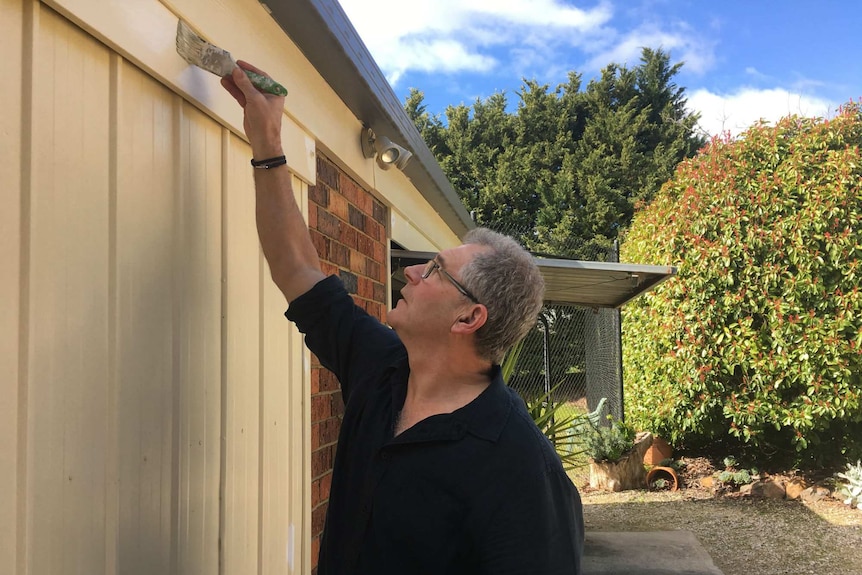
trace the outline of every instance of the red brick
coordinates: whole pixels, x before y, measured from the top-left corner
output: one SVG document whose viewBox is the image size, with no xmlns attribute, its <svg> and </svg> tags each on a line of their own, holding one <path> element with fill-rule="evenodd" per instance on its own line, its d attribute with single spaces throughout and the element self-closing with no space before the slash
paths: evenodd
<svg viewBox="0 0 862 575">
<path fill-rule="evenodd" d="M 350 264 L 349 269 L 353 272 L 360 275 L 367 275 L 367 267 L 365 264 L 365 256 L 356 250 L 350 250 Z"/>
<path fill-rule="evenodd" d="M 312 510 L 311 533 L 314 535 L 318 535 L 322 533 L 325 521 L 326 512 L 328 505 L 327 503 L 322 503 Z"/>
<path fill-rule="evenodd" d="M 360 194 L 360 198 L 358 204 L 357 204 L 364 214 L 368 214 L 370 216 L 373 212 L 373 204 L 374 198 L 370 193 L 367 192 Z"/>
<path fill-rule="evenodd" d="M 317 479 L 312 481 L 311 486 L 311 503 L 312 509 L 319 505 L 321 501 L 320 492 L 321 484 L 321 480 Z"/>
<path fill-rule="evenodd" d="M 350 249 L 346 246 L 333 240 L 330 245 L 330 260 L 337 266 L 350 269 L 351 265 Z"/>
<path fill-rule="evenodd" d="M 385 226 L 387 219 L 388 210 L 382 203 L 375 199 L 373 202 L 372 216 L 374 220 Z"/>
<path fill-rule="evenodd" d="M 387 314 L 387 311 L 385 303 L 378 303 L 374 305 L 376 306 L 376 311 L 373 315 L 379 319 L 380 321 L 385 323 Z"/>
<path fill-rule="evenodd" d="M 330 396 L 331 403 L 330 406 L 330 411 L 332 415 L 339 417 L 343 416 L 344 412 L 344 406 L 342 397 L 340 393 L 335 393 Z"/>
<path fill-rule="evenodd" d="M 311 451 L 317 450 L 322 444 L 321 438 L 322 434 L 322 424 L 314 422 L 311 426 Z"/>
<path fill-rule="evenodd" d="M 320 495 L 321 500 L 328 500 L 331 489 L 332 473 L 328 473 L 320 479 L 319 489 Z"/>
<path fill-rule="evenodd" d="M 365 277 L 358 277 L 358 295 L 363 298 L 369 300 L 373 299 L 374 292 L 373 288 L 373 284 L 371 280 Z"/>
<path fill-rule="evenodd" d="M 325 275 L 329 276 L 330 275 L 337 275 L 339 271 L 337 266 L 336 266 L 330 262 L 326 261 L 321 261 L 321 269 Z"/>
<path fill-rule="evenodd" d="M 379 263 L 368 257 L 365 257 L 365 275 L 378 282 L 385 282 L 385 275 L 383 266 Z"/>
<path fill-rule="evenodd" d="M 330 240 L 317 230 L 313 229 L 308 231 L 310 233 L 312 243 L 317 251 L 318 256 L 322 259 L 328 259 Z"/>
<path fill-rule="evenodd" d="M 386 255 L 385 245 L 382 243 L 377 243 L 373 245 L 373 258 L 377 261 L 381 263 L 385 261 L 385 253 Z"/>
<path fill-rule="evenodd" d="M 337 417 L 333 417 L 321 423 L 320 434 L 320 439 L 321 445 L 329 445 L 337 442 L 340 430 L 340 421 Z"/>
<path fill-rule="evenodd" d="M 318 208 L 317 204 L 309 202 L 308 209 L 308 227 L 311 229 L 316 229 L 318 225 L 317 220 L 317 212 Z"/>
<path fill-rule="evenodd" d="M 311 575 L 317 575 L 317 567 L 319 558 L 320 542 L 320 536 L 315 536 L 311 542 L 311 567 L 312 565 Z"/>
<path fill-rule="evenodd" d="M 311 394 L 314 395 L 318 394 L 320 391 L 320 370 L 316 369 L 311 370 L 310 379 Z"/>
<path fill-rule="evenodd" d="M 366 224 L 368 217 L 357 208 L 351 205 L 348 210 L 348 218 L 347 220 L 350 225 L 356 228 L 361 231 L 365 231 Z"/>
<path fill-rule="evenodd" d="M 324 209 L 328 207 L 329 203 L 329 190 L 325 184 L 319 181 L 316 185 L 309 187 L 309 202 L 323 207 Z"/>
<path fill-rule="evenodd" d="M 343 221 L 348 221 L 348 202 L 340 193 L 332 192 L 330 195 L 329 211 Z"/>
<path fill-rule="evenodd" d="M 320 392 L 330 392 L 337 391 L 341 388 L 335 374 L 328 370 L 321 370 L 319 374 L 320 388 Z"/>
<path fill-rule="evenodd" d="M 356 183 L 343 173 L 340 176 L 340 190 L 347 201 L 355 205 L 357 204 L 361 189 Z"/>
<path fill-rule="evenodd" d="M 381 241 L 383 237 L 383 226 L 370 218 L 366 218 L 364 232 L 375 241 Z"/>
<path fill-rule="evenodd" d="M 378 303 L 385 303 L 386 299 L 386 289 L 384 285 L 380 283 L 374 282 L 372 288 L 373 286 L 373 300 Z"/>
<path fill-rule="evenodd" d="M 331 163 L 327 158 L 318 151 L 317 158 L 317 180 L 322 181 L 331 188 L 335 190 L 339 189 L 339 176 L 340 174 L 338 168 Z"/>
<path fill-rule="evenodd" d="M 325 236 L 329 238 L 338 239 L 340 238 L 340 230 L 342 226 L 342 222 L 339 219 L 329 212 L 320 210 L 317 215 L 318 221 L 318 230 Z"/>
<path fill-rule="evenodd" d="M 311 465 L 312 477 L 316 478 L 321 475 L 332 469 L 332 446 L 325 446 L 320 448 L 316 451 L 312 452 Z"/>
<path fill-rule="evenodd" d="M 312 396 L 311 401 L 311 422 L 319 422 L 329 418 L 332 415 L 330 407 L 330 400 L 328 394 L 322 394 L 318 395 Z"/>
<path fill-rule="evenodd" d="M 342 226 L 340 242 L 349 248 L 356 249 L 358 245 L 358 233 L 356 229 L 348 225 L 346 226 Z"/>
<path fill-rule="evenodd" d="M 374 242 L 367 236 L 363 234 L 358 234 L 358 242 L 357 249 L 362 253 L 369 256 L 373 255 L 374 251 Z"/>
</svg>

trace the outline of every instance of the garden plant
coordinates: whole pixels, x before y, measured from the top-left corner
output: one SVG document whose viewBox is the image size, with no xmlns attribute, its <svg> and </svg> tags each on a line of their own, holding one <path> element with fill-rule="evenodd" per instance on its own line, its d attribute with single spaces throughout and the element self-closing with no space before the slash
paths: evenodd
<svg viewBox="0 0 862 575">
<path fill-rule="evenodd" d="M 695 157 L 680 164 L 674 176 L 636 216 L 622 244 L 622 261 L 677 266 L 678 275 L 622 309 L 626 417 L 637 427 L 667 438 L 678 448 L 738 454 L 742 460 L 808 467 L 839 466 L 862 455 L 862 218 L 862 108 L 851 101 L 830 119 L 785 118 L 773 126 L 759 124 L 736 138 L 715 138 Z"/>
</svg>

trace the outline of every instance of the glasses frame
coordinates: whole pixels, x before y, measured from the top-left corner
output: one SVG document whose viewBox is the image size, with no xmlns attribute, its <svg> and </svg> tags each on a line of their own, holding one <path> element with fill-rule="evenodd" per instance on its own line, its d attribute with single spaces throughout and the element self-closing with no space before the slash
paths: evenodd
<svg viewBox="0 0 862 575">
<path fill-rule="evenodd" d="M 460 293 L 476 304 L 480 304 L 479 300 L 466 288 L 444 269 L 438 261 L 435 258 L 428 261 L 420 277 L 424 280 L 431 276 L 435 270 L 440 272 Z"/>
</svg>

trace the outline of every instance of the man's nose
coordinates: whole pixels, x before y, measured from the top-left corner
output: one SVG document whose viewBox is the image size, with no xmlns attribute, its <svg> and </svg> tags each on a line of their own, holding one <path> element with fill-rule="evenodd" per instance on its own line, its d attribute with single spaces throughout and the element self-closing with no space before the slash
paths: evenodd
<svg viewBox="0 0 862 575">
<path fill-rule="evenodd" d="M 417 265 L 408 266 L 404 269 L 404 273 L 409 283 L 416 284 L 421 280 L 422 269 L 425 267 L 421 264 L 415 264 Z"/>
</svg>

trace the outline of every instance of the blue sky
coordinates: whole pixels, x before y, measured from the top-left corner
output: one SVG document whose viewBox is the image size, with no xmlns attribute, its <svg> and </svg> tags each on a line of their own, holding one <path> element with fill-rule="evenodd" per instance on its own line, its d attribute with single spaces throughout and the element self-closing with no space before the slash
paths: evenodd
<svg viewBox="0 0 862 575">
<path fill-rule="evenodd" d="M 516 105 L 522 78 L 534 79 L 553 88 L 564 82 L 570 69 L 581 73 L 585 84 L 610 62 L 637 66 L 642 45 L 667 50 L 673 62 L 685 61 L 676 83 L 685 87 L 690 109 L 701 112 L 701 128 L 712 135 L 726 130 L 736 134 L 761 117 L 769 122 L 791 113 L 812 116 L 831 116 L 842 102 L 862 99 L 862 2 L 839 1 L 677 0 L 404 0 L 401 4 L 380 0 L 338 0 L 402 102 L 412 86 L 424 92 L 428 112 L 442 115 L 448 104 L 469 104 L 497 92 L 506 93 L 510 106 Z"/>
</svg>

